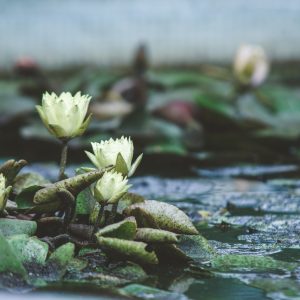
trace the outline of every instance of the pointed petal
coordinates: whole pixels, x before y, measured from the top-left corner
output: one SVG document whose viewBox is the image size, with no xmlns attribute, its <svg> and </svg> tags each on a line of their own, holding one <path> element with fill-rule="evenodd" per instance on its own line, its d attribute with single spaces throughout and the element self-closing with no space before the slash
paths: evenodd
<svg viewBox="0 0 300 300">
<path fill-rule="evenodd" d="M 70 138 L 63 128 L 61 126 L 54 124 L 49 124 L 49 127 L 54 134 L 57 138 Z"/>
<path fill-rule="evenodd" d="M 85 120 L 80 127 L 76 135 L 79 136 L 81 136 L 86 130 L 91 120 L 92 114 L 90 114 Z"/>
<path fill-rule="evenodd" d="M 130 170 L 128 174 L 128 177 L 132 176 L 136 170 L 140 163 L 142 159 L 143 155 L 144 154 L 140 154 L 133 164 L 132 165 Z"/>
<path fill-rule="evenodd" d="M 127 165 L 122 155 L 120 154 L 122 153 L 118 153 L 115 167 L 115 171 L 119 173 L 120 173 L 125 176 L 127 175 L 129 170 L 128 169 Z"/>
<path fill-rule="evenodd" d="M 98 160 L 97 160 L 95 155 L 87 151 L 85 151 L 86 154 L 92 163 L 99 169 L 103 168 L 102 167 L 102 166 L 99 165 Z"/>
</svg>

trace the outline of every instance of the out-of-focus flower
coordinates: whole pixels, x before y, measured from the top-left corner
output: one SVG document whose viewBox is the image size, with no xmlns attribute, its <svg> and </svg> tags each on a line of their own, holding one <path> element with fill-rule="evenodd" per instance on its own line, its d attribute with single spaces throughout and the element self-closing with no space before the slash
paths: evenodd
<svg viewBox="0 0 300 300">
<path fill-rule="evenodd" d="M 260 46 L 248 45 L 242 45 L 238 50 L 234 62 L 234 73 L 238 81 L 243 85 L 247 85 L 255 87 L 263 83 L 267 76 L 269 71 L 269 64 L 268 60 L 264 51 Z"/>
<path fill-rule="evenodd" d="M 6 180 L 2 173 L 1 175 L 0 173 L 0 213 L 3 212 L 6 206 L 7 200 L 12 188 L 11 186 L 6 187 Z"/>
<path fill-rule="evenodd" d="M 112 90 L 107 93 L 102 101 L 95 102 L 91 104 L 90 109 L 91 112 L 96 119 L 104 120 L 105 119 L 109 119 L 117 117 L 123 117 L 131 113 L 134 109 L 133 105 L 124 100 L 124 98 L 117 92 Z"/>
<path fill-rule="evenodd" d="M 91 115 L 87 117 L 87 113 L 88 107 L 91 97 L 87 95 L 82 95 L 79 91 L 73 96 L 68 92 L 64 92 L 58 96 L 54 93 L 51 94 L 47 93 L 43 94 L 42 105 L 35 106 L 36 107 L 41 118 L 45 126 L 46 126 L 50 133 L 60 139 L 70 139 L 83 134 L 87 127 L 90 121 Z"/>
<path fill-rule="evenodd" d="M 110 171 L 105 173 L 104 174 L 97 182 L 94 188 L 94 196 L 96 200 L 100 204 L 112 204 L 118 202 L 119 199 L 127 192 L 130 187 L 131 186 L 126 183 L 128 183 L 128 179 L 127 178 L 123 178 L 122 174 L 115 172 Z"/>
<path fill-rule="evenodd" d="M 119 139 L 113 140 L 112 138 L 108 140 L 97 143 L 92 143 L 93 154 L 87 151 L 85 151 L 87 155 L 93 164 L 99 169 L 107 167 L 111 165 L 115 166 L 115 170 L 125 176 L 129 176 L 133 175 L 141 160 L 143 155 L 141 154 L 136 160 L 132 165 L 132 163 L 134 148 L 133 143 L 130 138 L 122 137 Z"/>
</svg>

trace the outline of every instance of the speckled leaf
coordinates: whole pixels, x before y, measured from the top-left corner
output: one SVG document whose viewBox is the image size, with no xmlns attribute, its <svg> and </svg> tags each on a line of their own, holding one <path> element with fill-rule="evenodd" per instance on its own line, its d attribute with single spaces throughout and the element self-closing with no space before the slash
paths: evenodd
<svg viewBox="0 0 300 300">
<path fill-rule="evenodd" d="M 90 189 L 88 188 L 87 188 L 80 192 L 76 198 L 76 213 L 80 215 L 90 215 L 95 205 L 95 200 L 91 193 Z"/>
<path fill-rule="evenodd" d="M 35 185 L 42 186 L 51 182 L 49 181 L 39 174 L 37 173 L 31 172 L 33 173 L 26 173 L 18 175 L 15 179 L 13 185 L 13 190 L 15 194 L 19 194 L 25 189 L 31 186 Z"/>
<path fill-rule="evenodd" d="M 120 199 L 120 200 L 118 204 L 118 212 L 121 213 L 122 213 L 124 209 L 133 204 L 140 203 L 144 202 L 145 200 L 143 196 L 133 193 L 129 193 L 131 192 L 127 193 Z"/>
<path fill-rule="evenodd" d="M 178 242 L 177 235 L 171 232 L 163 230 L 158 229 L 146 228 L 138 228 L 137 231 L 136 235 L 135 240 L 140 241 L 142 241 L 148 243 L 176 243 Z"/>
<path fill-rule="evenodd" d="M 10 245 L 14 250 L 21 262 L 25 263 L 34 262 L 39 264 L 43 264 L 45 262 L 48 252 L 48 244 L 39 240 L 39 239 L 22 234 L 23 235 L 15 235 L 8 238 L 8 241 Z"/>
<path fill-rule="evenodd" d="M 116 256 L 136 262 L 144 264 L 157 264 L 158 260 L 154 252 L 149 252 L 146 250 L 147 244 L 141 242 L 131 241 L 114 238 L 110 238 L 98 237 L 97 240 L 99 245 L 106 251 L 108 255 L 113 254 L 115 259 Z"/>
<path fill-rule="evenodd" d="M 138 299 L 147 299 L 166 300 L 168 299 L 173 300 L 186 300 L 188 299 L 185 295 L 174 292 L 170 292 L 147 286 L 138 284 L 131 284 L 121 289 L 129 295 L 134 297 Z"/>
<path fill-rule="evenodd" d="M 159 229 L 167 230 L 175 233 L 188 234 L 198 234 L 198 232 L 186 214 L 175 206 L 165 203 L 153 200 L 147 200 L 143 203 L 140 203 L 132 205 L 125 210 L 125 214 L 135 216 L 138 224 L 141 227 L 151 227 Z"/>
<path fill-rule="evenodd" d="M 231 254 L 233 255 L 221 255 L 214 258 L 211 262 L 211 266 L 216 270 L 225 272 L 229 271 L 238 270 L 252 270 L 264 271 L 269 272 L 273 270 L 275 271 L 282 270 L 290 271 L 294 270 L 297 266 L 297 264 L 276 260 L 270 257 L 266 256 L 257 256 L 241 255 L 237 255 Z"/>
<path fill-rule="evenodd" d="M 20 275 L 24 278 L 28 277 L 27 276 L 27 273 L 20 259 L 13 250 L 5 238 L 2 234 L 0 229 L 0 273 L 3 272 L 11 272 Z"/>
<path fill-rule="evenodd" d="M 14 235 L 19 234 L 26 234 L 30 236 L 34 235 L 37 229 L 37 223 L 34 221 L 21 220 L 15 219 L 1 218 L 0 221 L 0 231 L 1 229 L 3 235 L 6 236 Z"/>
<path fill-rule="evenodd" d="M 176 244 L 163 244 L 155 247 L 155 251 L 158 256 L 160 261 L 164 262 L 168 262 L 176 260 L 178 263 L 181 262 L 186 263 L 191 262 L 195 265 L 207 263 L 213 258 L 216 257 L 217 254 L 215 250 L 209 243 L 205 238 L 200 235 L 179 235 L 178 238 L 179 242 L 175 245 Z"/>
<path fill-rule="evenodd" d="M 66 243 L 55 250 L 51 255 L 48 261 L 49 262 L 54 262 L 58 263 L 61 266 L 65 266 L 72 260 L 74 256 L 75 246 L 73 243 Z"/>
<path fill-rule="evenodd" d="M 178 249 L 180 249 L 187 257 L 191 259 L 195 262 L 202 263 L 210 260 L 214 257 L 216 257 L 217 253 L 215 249 L 210 245 L 207 239 L 200 235 L 190 236 L 192 235 L 180 235 L 178 245 L 176 245 Z"/>
<path fill-rule="evenodd" d="M 120 222 L 113 224 L 107 226 L 99 230 L 96 234 L 97 237 L 103 236 L 104 237 L 110 237 L 123 239 L 127 240 L 131 240 L 134 239 L 136 232 L 137 228 L 137 224 L 136 223 L 135 218 L 131 217 Z"/>
</svg>

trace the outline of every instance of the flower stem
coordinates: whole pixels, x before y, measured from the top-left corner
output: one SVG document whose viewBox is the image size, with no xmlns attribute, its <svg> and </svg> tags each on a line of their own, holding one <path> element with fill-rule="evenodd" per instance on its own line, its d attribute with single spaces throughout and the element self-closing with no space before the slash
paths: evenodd
<svg viewBox="0 0 300 300">
<path fill-rule="evenodd" d="M 65 170 L 67 159 L 68 146 L 68 142 L 67 140 L 63 140 L 62 143 L 61 157 L 60 164 L 59 176 L 59 180 L 61 180 L 65 179 Z"/>
<path fill-rule="evenodd" d="M 112 208 L 109 215 L 108 220 L 108 225 L 113 223 L 115 222 L 116 214 L 117 214 L 118 202 L 117 202 L 113 204 L 112 203 Z"/>
<path fill-rule="evenodd" d="M 94 223 L 93 236 L 96 233 L 99 227 L 100 223 L 102 219 L 103 218 L 105 205 L 101 205 L 100 208 L 95 224 Z"/>
</svg>

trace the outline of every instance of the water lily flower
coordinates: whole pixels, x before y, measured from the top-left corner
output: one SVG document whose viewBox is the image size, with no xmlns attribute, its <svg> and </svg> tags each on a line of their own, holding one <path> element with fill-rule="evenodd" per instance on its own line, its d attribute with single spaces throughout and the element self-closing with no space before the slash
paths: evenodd
<svg viewBox="0 0 300 300">
<path fill-rule="evenodd" d="M 128 179 L 123 177 L 122 174 L 116 172 L 110 171 L 109 172 L 105 172 L 103 176 L 98 180 L 94 188 L 94 196 L 97 201 L 101 205 L 112 204 L 117 203 L 120 198 L 127 192 L 131 185 L 128 185 Z"/>
<path fill-rule="evenodd" d="M 12 188 L 11 186 L 6 187 L 6 180 L 2 173 L 1 175 L 0 173 L 0 212 L 1 214 L 4 210 L 6 206 L 7 200 Z"/>
<path fill-rule="evenodd" d="M 42 101 L 42 105 L 37 105 L 36 108 L 44 124 L 51 134 L 55 136 L 60 139 L 70 139 L 83 134 L 87 127 L 90 121 L 91 115 L 87 117 L 87 113 L 88 107 L 91 97 L 87 95 L 81 95 L 81 92 L 77 92 L 74 96 L 68 92 L 64 92 L 59 95 L 52 93 L 50 94 L 46 92 L 43 96 Z"/>
<path fill-rule="evenodd" d="M 269 63 L 267 59 L 266 55 L 264 51 L 260 46 L 248 45 L 242 45 L 238 50 L 234 62 L 234 73 L 238 81 L 243 85 L 249 85 L 254 87 L 258 86 L 263 83 L 267 76 L 269 71 Z"/>
<path fill-rule="evenodd" d="M 99 169 L 107 167 L 111 165 L 115 166 L 115 171 L 120 173 L 125 176 L 132 176 L 136 169 L 140 163 L 143 155 L 142 154 L 137 158 L 133 164 L 132 163 L 134 148 L 132 140 L 123 136 L 119 139 L 113 140 L 112 138 L 108 140 L 104 141 L 91 143 L 92 145 L 93 153 L 85 151 L 87 155 L 93 164 Z"/>
</svg>

